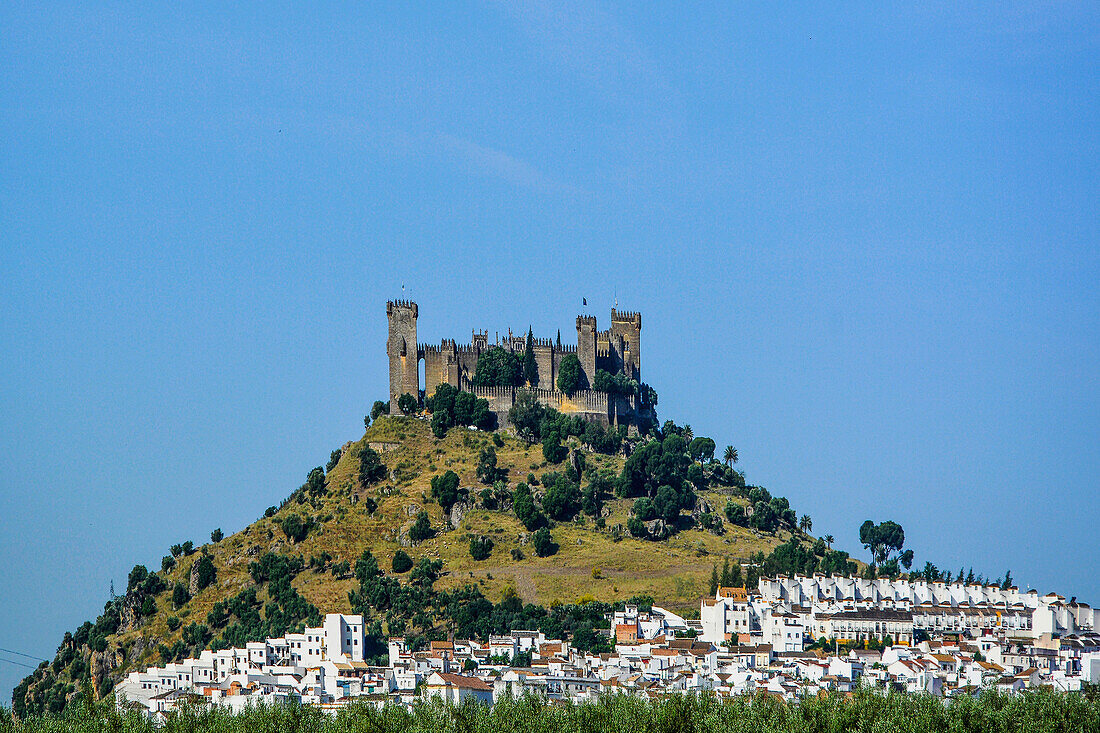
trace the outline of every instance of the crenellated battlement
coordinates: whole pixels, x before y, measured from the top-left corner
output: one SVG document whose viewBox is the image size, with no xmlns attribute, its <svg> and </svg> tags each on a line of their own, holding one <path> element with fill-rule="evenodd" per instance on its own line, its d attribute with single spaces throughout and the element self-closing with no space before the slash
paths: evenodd
<svg viewBox="0 0 1100 733">
<path fill-rule="evenodd" d="M 641 315 L 639 312 L 629 311 L 619 311 L 613 308 L 611 311 L 611 318 L 612 322 L 617 322 L 632 323 L 636 328 L 641 329 Z"/>
<path fill-rule="evenodd" d="M 391 314 L 396 309 L 405 309 L 413 311 L 413 317 L 417 317 L 418 307 L 415 302 L 407 300 L 392 300 L 387 302 L 387 315 Z"/>
</svg>

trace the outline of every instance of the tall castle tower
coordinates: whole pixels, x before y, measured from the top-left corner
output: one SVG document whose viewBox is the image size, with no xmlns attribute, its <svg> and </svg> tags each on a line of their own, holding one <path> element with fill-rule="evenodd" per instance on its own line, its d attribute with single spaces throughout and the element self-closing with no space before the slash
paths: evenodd
<svg viewBox="0 0 1100 733">
<path fill-rule="evenodd" d="M 584 375 L 581 386 L 582 389 L 588 389 L 595 377 L 596 371 L 597 343 L 597 322 L 594 316 L 581 315 L 576 318 L 577 335 L 577 356 L 582 368 Z"/>
<path fill-rule="evenodd" d="M 641 382 L 640 370 L 641 360 L 641 346 L 640 342 L 641 320 L 641 313 L 622 311 L 611 309 L 611 327 L 609 337 L 611 349 L 617 354 L 618 366 L 624 374 Z"/>
<path fill-rule="evenodd" d="M 407 393 L 419 399 L 419 360 L 417 334 L 418 306 L 414 301 L 387 301 L 388 336 L 386 352 L 389 359 L 389 389 L 390 415 L 398 412 L 398 401 L 401 395 Z"/>
</svg>

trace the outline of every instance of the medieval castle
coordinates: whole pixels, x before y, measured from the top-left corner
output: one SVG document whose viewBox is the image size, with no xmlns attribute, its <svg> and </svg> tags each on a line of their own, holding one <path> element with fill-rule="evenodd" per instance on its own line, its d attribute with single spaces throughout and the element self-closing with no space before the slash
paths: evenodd
<svg viewBox="0 0 1100 733">
<path fill-rule="evenodd" d="M 408 393 L 421 401 L 443 382 L 486 399 L 501 426 L 507 425 L 507 414 L 520 391 L 528 390 L 542 403 L 557 410 L 608 426 L 624 426 L 633 432 L 644 427 L 655 418 L 652 409 L 644 405 L 638 395 L 611 394 L 592 389 L 597 370 L 623 375 L 640 383 L 640 348 L 641 315 L 635 312 L 611 311 L 611 328 L 598 332 L 595 316 L 581 315 L 576 318 L 577 344 L 563 345 L 560 339 L 534 339 L 533 348 L 538 374 L 537 383 L 520 386 L 481 387 L 473 384 L 479 357 L 491 348 L 498 347 L 523 356 L 527 343 L 526 335 L 516 335 L 509 329 L 507 337 L 490 345 L 487 331 L 473 331 L 470 344 L 458 344 L 452 339 L 443 339 L 440 345 L 420 344 L 417 340 L 418 305 L 409 301 L 391 301 L 387 303 L 390 413 L 396 412 L 400 395 Z M 556 388 L 559 367 L 564 357 L 576 354 L 582 370 L 580 389 L 568 396 Z M 420 361 L 424 362 L 424 385 L 420 383 Z"/>
</svg>

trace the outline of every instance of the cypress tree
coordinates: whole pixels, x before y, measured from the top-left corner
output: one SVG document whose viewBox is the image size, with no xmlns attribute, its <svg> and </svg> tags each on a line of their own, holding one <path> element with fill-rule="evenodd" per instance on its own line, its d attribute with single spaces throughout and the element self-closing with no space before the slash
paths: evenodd
<svg viewBox="0 0 1100 733">
<path fill-rule="evenodd" d="M 712 567 L 712 572 L 710 580 L 710 595 L 713 596 L 716 594 L 719 583 L 719 576 L 716 562 Z"/>
<path fill-rule="evenodd" d="M 530 326 L 526 342 L 526 347 L 523 362 L 523 376 L 528 385 L 533 387 L 538 385 L 538 371 L 534 351 L 533 333 Z"/>
</svg>

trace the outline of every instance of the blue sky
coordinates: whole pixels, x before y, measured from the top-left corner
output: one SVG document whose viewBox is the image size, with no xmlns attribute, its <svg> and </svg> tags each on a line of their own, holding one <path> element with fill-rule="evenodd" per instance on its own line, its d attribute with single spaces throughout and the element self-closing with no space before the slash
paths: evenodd
<svg viewBox="0 0 1100 733">
<path fill-rule="evenodd" d="M 739 449 L 748 479 L 784 496 L 852 552 L 863 518 L 900 521 L 918 561 L 1000 575 L 1009 567 L 1019 584 L 1100 603 L 1096 517 L 1100 515 L 1100 176 L 1100 11 L 1094 3 L 900 3 L 848 8 L 721 3 L 716 6 L 507 3 L 349 8 L 317 4 L 235 4 L 232 11 L 185 4 L 4 5 L 0 15 L 0 647 L 51 658 L 63 632 L 94 616 L 136 561 L 155 566 L 172 543 L 240 529 L 295 488 L 335 447 L 361 434 L 363 413 L 386 392 L 384 302 L 403 294 L 419 301 L 421 341 L 524 328 L 570 340 L 582 296 L 604 324 L 614 300 L 643 314 L 643 376 L 660 392 L 660 413 Z M 0 687 L 10 689 L 27 670 L 0 660 Z"/>
</svg>

